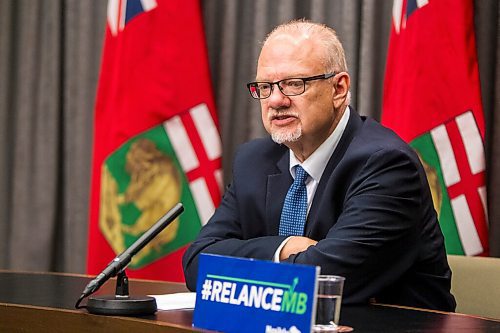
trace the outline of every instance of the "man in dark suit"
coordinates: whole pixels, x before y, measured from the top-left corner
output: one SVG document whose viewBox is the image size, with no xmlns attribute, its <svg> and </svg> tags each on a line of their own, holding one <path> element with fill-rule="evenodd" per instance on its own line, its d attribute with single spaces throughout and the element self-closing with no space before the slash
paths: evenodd
<svg viewBox="0 0 500 333">
<path fill-rule="evenodd" d="M 235 156 L 232 181 L 215 213 L 186 252 L 183 261 L 187 287 L 195 290 L 199 253 L 208 253 L 321 266 L 321 274 L 334 274 L 346 277 L 343 302 L 348 304 L 373 301 L 451 311 L 455 309 L 455 301 L 450 292 L 451 272 L 447 262 L 443 238 L 437 219 L 424 170 L 415 152 L 395 134 L 373 120 L 361 117 L 349 106 L 349 90 L 350 82 L 343 49 L 334 31 L 326 26 L 304 21 L 294 21 L 278 27 L 265 39 L 258 62 L 256 81 L 247 85 L 253 98 L 260 99 L 263 125 L 272 137 L 252 141 L 242 146 Z"/>
</svg>

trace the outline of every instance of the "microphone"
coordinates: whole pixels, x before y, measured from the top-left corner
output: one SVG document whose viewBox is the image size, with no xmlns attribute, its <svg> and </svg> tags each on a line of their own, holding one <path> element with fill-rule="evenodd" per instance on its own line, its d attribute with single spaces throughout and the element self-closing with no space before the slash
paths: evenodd
<svg viewBox="0 0 500 333">
<path fill-rule="evenodd" d="M 79 304 L 84 298 L 89 296 L 95 292 L 108 280 L 123 271 L 128 265 L 134 255 L 138 252 L 166 227 L 171 223 L 185 210 L 181 203 L 178 203 L 162 217 L 149 229 L 142 235 L 128 248 L 112 260 L 102 272 L 94 279 L 87 284 L 74 307 L 79 308 Z M 128 283 L 125 276 L 125 283 Z M 128 295 L 128 285 L 126 288 Z M 127 295 L 119 295 L 127 297 Z"/>
</svg>

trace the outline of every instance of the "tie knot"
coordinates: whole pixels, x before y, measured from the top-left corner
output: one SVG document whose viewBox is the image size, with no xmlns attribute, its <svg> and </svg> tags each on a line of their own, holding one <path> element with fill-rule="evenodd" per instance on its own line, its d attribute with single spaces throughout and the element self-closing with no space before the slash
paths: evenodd
<svg viewBox="0 0 500 333">
<path fill-rule="evenodd" d="M 299 165 L 297 165 L 295 169 L 295 178 L 294 182 L 302 184 L 305 184 L 305 182 L 308 176 L 308 173 Z"/>
</svg>

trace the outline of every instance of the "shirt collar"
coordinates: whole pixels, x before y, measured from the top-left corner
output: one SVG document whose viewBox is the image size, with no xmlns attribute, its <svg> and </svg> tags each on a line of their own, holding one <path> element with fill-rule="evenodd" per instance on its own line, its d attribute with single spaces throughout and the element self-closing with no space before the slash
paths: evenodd
<svg viewBox="0 0 500 333">
<path fill-rule="evenodd" d="M 290 158 L 289 170 L 293 178 L 295 178 L 295 166 L 300 164 L 314 181 L 319 182 L 328 162 L 337 146 L 344 132 L 348 122 L 350 113 L 350 109 L 348 105 L 336 128 L 326 140 L 302 163 L 296 158 L 292 150 L 289 150 Z"/>
</svg>

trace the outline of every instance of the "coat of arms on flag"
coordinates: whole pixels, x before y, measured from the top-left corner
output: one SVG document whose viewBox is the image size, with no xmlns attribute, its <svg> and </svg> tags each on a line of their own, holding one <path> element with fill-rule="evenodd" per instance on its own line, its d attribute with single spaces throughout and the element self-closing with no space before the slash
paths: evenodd
<svg viewBox="0 0 500 333">
<path fill-rule="evenodd" d="M 192 109 L 130 139 L 111 154 L 102 166 L 100 203 L 99 227 L 109 244 L 117 255 L 125 250 L 155 222 L 178 202 L 182 202 L 186 212 L 173 222 L 133 258 L 130 268 L 138 269 L 191 242 L 197 234 L 200 228 L 208 219 L 215 209 L 214 198 L 218 198 L 218 193 L 213 187 L 219 188 L 221 183 L 221 171 L 217 164 L 201 167 L 199 161 L 205 159 L 213 162 L 220 158 L 221 147 L 217 129 L 205 104 L 200 104 Z M 200 131 L 196 132 L 186 130 L 184 123 L 193 122 Z M 189 139 L 200 134 L 202 145 L 194 148 L 192 143 L 197 138 Z M 207 184 L 211 184 L 212 192 Z"/>
<path fill-rule="evenodd" d="M 484 250 L 482 243 L 487 243 L 487 231 L 482 221 L 487 220 L 484 151 L 482 140 L 472 113 L 468 111 L 421 135 L 409 143 L 417 152 L 425 168 L 435 206 L 443 232 L 446 236 L 445 241 L 448 253 L 474 255 L 481 254 Z"/>
</svg>

